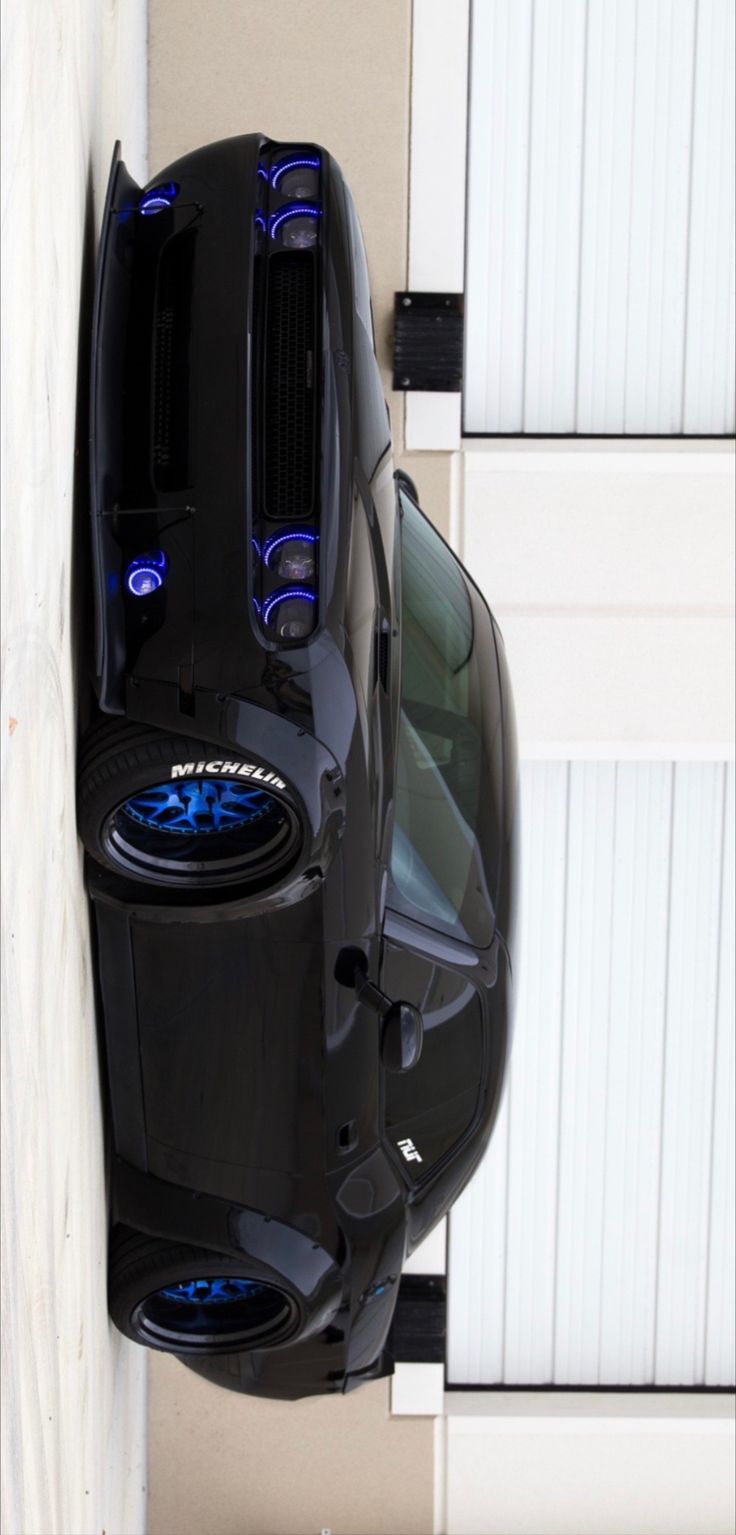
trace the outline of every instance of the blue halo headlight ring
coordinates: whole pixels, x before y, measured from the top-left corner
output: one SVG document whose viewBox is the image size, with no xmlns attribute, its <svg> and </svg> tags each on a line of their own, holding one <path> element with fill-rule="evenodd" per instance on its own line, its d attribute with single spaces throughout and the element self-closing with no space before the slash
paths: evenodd
<svg viewBox="0 0 736 1535">
<path fill-rule="evenodd" d="M 274 536 L 266 541 L 263 550 L 263 557 L 265 565 L 270 568 L 271 562 L 271 556 L 275 550 L 287 543 L 293 541 L 305 542 L 315 545 L 319 542 L 319 534 L 308 531 L 291 530 Z"/>
<path fill-rule="evenodd" d="M 125 586 L 132 596 L 139 598 L 149 596 L 162 587 L 168 564 L 167 556 L 163 551 L 158 550 L 130 562 L 125 573 Z"/>
<path fill-rule="evenodd" d="M 178 195 L 180 189 L 178 184 L 174 182 L 159 185 L 143 193 L 141 199 L 138 211 L 144 216 L 150 216 L 168 210 Z"/>
<path fill-rule="evenodd" d="M 270 218 L 270 235 L 274 239 L 280 227 L 286 222 L 297 217 L 307 217 L 317 219 L 321 218 L 322 210 L 317 204 L 296 203 L 285 206 Z"/>
<path fill-rule="evenodd" d="M 272 184 L 275 189 L 281 177 L 292 169 L 307 168 L 319 170 L 320 166 L 320 160 L 318 156 L 300 156 L 296 157 L 290 157 L 282 161 L 272 170 Z"/>
<path fill-rule="evenodd" d="M 272 614 L 285 600 L 304 599 L 313 604 L 317 602 L 317 595 L 312 591 L 303 587 L 285 587 L 273 594 L 263 605 L 263 621 L 267 625 Z"/>
</svg>

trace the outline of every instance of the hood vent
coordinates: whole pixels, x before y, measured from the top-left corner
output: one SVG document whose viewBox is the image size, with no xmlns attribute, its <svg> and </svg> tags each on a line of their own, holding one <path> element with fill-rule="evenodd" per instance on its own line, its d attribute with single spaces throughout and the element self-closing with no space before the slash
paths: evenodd
<svg viewBox="0 0 736 1535">
<path fill-rule="evenodd" d="M 264 426 L 265 498 L 268 517 L 279 519 L 307 519 L 313 510 L 316 449 L 317 358 L 315 352 L 315 275 L 313 259 L 304 252 L 274 255 L 269 264 L 266 329 L 265 421 Z"/>
<path fill-rule="evenodd" d="M 189 346 L 191 297 L 193 277 L 195 232 L 173 235 L 161 250 L 157 283 L 153 351 L 152 407 L 152 464 L 154 485 L 158 491 L 174 491 L 184 489 L 192 483 L 193 473 L 189 450 Z"/>
</svg>

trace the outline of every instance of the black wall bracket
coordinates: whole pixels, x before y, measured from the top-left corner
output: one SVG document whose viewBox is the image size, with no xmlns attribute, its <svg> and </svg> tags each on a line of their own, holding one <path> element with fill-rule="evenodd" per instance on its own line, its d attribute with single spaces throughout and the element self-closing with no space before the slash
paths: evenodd
<svg viewBox="0 0 736 1535">
<path fill-rule="evenodd" d="M 391 1330 L 389 1334 L 388 1346 L 395 1361 L 414 1362 L 444 1363 L 446 1350 L 447 1283 L 445 1275 L 413 1275 L 402 1275 Z"/>
<path fill-rule="evenodd" d="M 395 294 L 394 327 L 393 388 L 400 391 L 460 392 L 462 385 L 464 320 L 464 294 L 457 293 L 401 292 Z"/>
</svg>

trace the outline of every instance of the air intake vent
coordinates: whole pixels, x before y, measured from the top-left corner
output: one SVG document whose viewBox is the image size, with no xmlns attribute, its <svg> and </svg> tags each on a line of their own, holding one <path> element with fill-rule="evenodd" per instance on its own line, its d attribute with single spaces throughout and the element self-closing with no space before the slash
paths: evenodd
<svg viewBox="0 0 736 1535">
<path fill-rule="evenodd" d="M 179 490 L 191 484 L 193 472 L 189 456 L 189 363 L 188 356 L 195 234 L 191 232 L 173 237 L 164 246 L 160 258 L 156 298 L 152 393 L 152 460 L 154 484 L 158 490 Z"/>
<path fill-rule="evenodd" d="M 314 268 L 311 257 L 302 253 L 276 255 L 269 262 L 266 340 L 265 417 L 265 496 L 268 515 L 274 519 L 307 518 L 312 510 L 314 493 L 316 376 Z"/>
</svg>

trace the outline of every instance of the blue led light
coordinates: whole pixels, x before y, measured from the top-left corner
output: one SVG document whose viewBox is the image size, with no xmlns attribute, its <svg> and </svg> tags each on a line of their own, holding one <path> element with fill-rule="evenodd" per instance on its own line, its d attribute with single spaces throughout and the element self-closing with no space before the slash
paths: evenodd
<svg viewBox="0 0 736 1535">
<path fill-rule="evenodd" d="M 322 211 L 319 206 L 312 204 L 297 204 L 286 205 L 277 213 L 271 216 L 270 227 L 270 233 L 273 239 L 283 223 L 296 217 L 303 217 L 320 218 Z"/>
<path fill-rule="evenodd" d="M 265 603 L 263 609 L 263 622 L 268 623 L 271 613 L 285 601 L 295 599 L 305 599 L 312 603 L 317 601 L 316 594 L 305 587 L 289 587 L 280 590 L 273 594 Z"/>
<path fill-rule="evenodd" d="M 266 220 L 262 212 L 258 210 L 254 217 L 254 223 L 256 227 L 266 231 Z"/>
<path fill-rule="evenodd" d="M 168 567 L 168 558 L 162 550 L 156 550 L 131 561 L 126 570 L 125 583 L 131 594 L 136 597 L 144 597 L 150 595 L 161 587 Z"/>
<path fill-rule="evenodd" d="M 309 531 L 298 531 L 294 530 L 270 537 L 264 546 L 263 555 L 265 565 L 269 567 L 272 552 L 287 542 L 297 541 L 315 544 L 319 541 L 319 535 Z"/>
<path fill-rule="evenodd" d="M 259 163 L 257 170 L 257 174 L 262 178 L 268 181 L 268 172 L 262 163 Z"/>
<path fill-rule="evenodd" d="M 152 216 L 168 209 L 178 195 L 180 189 L 178 183 L 170 182 L 155 187 L 143 193 L 139 206 L 139 212 L 144 216 Z"/>
<path fill-rule="evenodd" d="M 255 535 L 252 535 L 251 542 L 253 547 L 257 555 L 260 557 L 261 551 L 261 547 L 259 541 Z"/>
<path fill-rule="evenodd" d="M 320 159 L 316 156 L 306 156 L 290 158 L 279 163 L 275 168 L 272 174 L 272 184 L 274 188 L 278 186 L 278 182 L 288 170 L 304 167 L 310 168 L 318 170 L 320 166 Z"/>
</svg>

